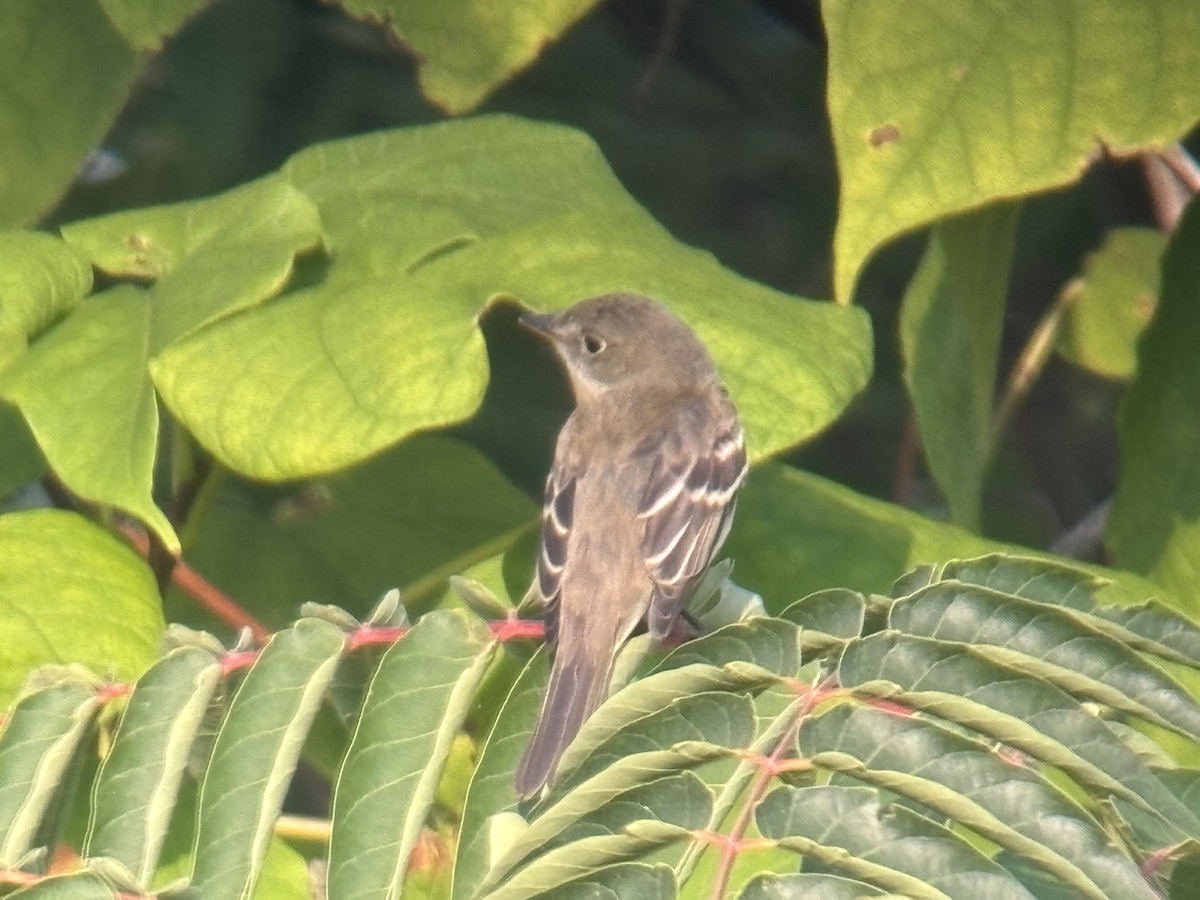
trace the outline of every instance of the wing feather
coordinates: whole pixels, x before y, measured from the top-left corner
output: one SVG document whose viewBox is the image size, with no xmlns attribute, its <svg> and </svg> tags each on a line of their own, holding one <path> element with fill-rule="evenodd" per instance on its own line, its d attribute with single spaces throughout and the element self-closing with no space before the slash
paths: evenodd
<svg viewBox="0 0 1200 900">
<path fill-rule="evenodd" d="M 647 446 L 646 452 L 654 455 L 651 473 L 639 507 L 639 518 L 644 519 L 643 556 L 654 584 L 648 616 L 651 635 L 660 640 L 669 633 L 688 595 L 716 554 L 728 533 L 735 505 L 734 496 L 744 480 L 747 469 L 744 437 L 732 406 L 726 399 L 715 416 L 710 406 L 687 406 L 665 430 L 665 438 Z"/>
<path fill-rule="evenodd" d="M 537 565 L 538 586 L 547 607 L 545 628 L 547 640 L 552 646 L 556 640 L 558 603 L 561 592 L 561 579 L 566 563 L 568 538 L 573 521 L 576 481 L 574 477 L 564 477 L 561 472 L 553 469 L 547 480 L 542 513 L 540 543 Z"/>
</svg>

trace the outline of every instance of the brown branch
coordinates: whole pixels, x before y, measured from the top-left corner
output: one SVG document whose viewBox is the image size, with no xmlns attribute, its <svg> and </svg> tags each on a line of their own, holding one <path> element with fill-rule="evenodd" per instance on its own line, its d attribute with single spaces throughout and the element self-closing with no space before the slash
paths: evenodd
<svg viewBox="0 0 1200 900">
<path fill-rule="evenodd" d="M 803 701 L 796 707 L 791 720 L 776 742 L 771 754 L 754 758 L 759 770 L 735 822 L 727 835 L 706 831 L 699 833 L 697 838 L 717 847 L 721 854 L 710 894 L 711 900 L 720 900 L 725 896 L 738 854 L 744 850 L 764 846 L 762 840 L 748 840 L 744 837 L 752 825 L 757 807 L 780 772 L 795 770 L 797 761 L 783 758 L 793 745 L 801 724 L 814 707 L 825 697 L 832 680 L 828 679 L 817 685 L 804 685 Z M 766 846 L 774 846 L 773 842 L 768 842 Z"/>
<path fill-rule="evenodd" d="M 892 491 L 892 501 L 900 506 L 911 507 L 914 499 L 914 479 L 922 454 L 922 443 L 914 408 L 910 405 L 906 415 L 897 456 Z"/>
<path fill-rule="evenodd" d="M 263 644 L 271 637 L 271 630 L 232 599 L 193 569 L 182 558 L 177 557 L 171 573 L 171 582 L 197 601 L 200 606 L 211 613 L 224 623 L 237 630 L 248 628 L 256 643 Z M 143 558 L 150 558 L 150 542 L 145 532 L 130 526 L 122 526 L 121 530 Z"/>
<path fill-rule="evenodd" d="M 677 46 L 687 0 L 666 0 L 666 18 L 659 40 L 649 64 L 633 91 L 633 100 L 637 106 L 644 107 L 649 103 L 654 84 L 658 79 Z"/>
<path fill-rule="evenodd" d="M 989 456 L 994 452 L 1016 409 L 1023 402 L 1047 364 L 1053 352 L 1062 321 L 1068 308 L 1078 297 L 1080 290 L 1076 284 L 1068 287 L 1061 292 L 1036 326 L 1010 373 L 993 416 L 989 447 Z"/>
</svg>

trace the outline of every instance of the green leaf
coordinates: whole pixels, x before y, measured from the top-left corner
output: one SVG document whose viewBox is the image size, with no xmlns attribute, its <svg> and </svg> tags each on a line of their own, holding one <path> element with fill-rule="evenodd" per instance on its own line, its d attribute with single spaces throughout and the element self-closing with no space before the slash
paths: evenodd
<svg viewBox="0 0 1200 900">
<path fill-rule="evenodd" d="M 101 140 L 124 101 L 138 68 L 137 55 L 107 17 L 99 0 L 66 0 L 49 4 L 36 0 L 10 0 L 5 6 L 0 37 L 0 82 L 8 86 L 0 105 L 0 132 L 8 136 L 0 145 L 0 224 L 13 226 L 30 222 L 52 205 L 73 178 L 86 152 Z M 42 115 L 30 115 L 30 110 L 43 110 Z"/>
<path fill-rule="evenodd" d="M 1101 247 L 1086 260 L 1084 271 L 1065 288 L 1069 301 L 1056 344 L 1059 353 L 1073 363 L 1099 375 L 1116 380 L 1127 380 L 1135 373 L 1137 343 L 1158 302 L 1161 260 L 1167 239 L 1154 228 L 1113 228 L 1106 236 Z"/>
<path fill-rule="evenodd" d="M 254 900 L 312 900 L 310 861 L 281 837 L 275 835 L 270 839 L 260 875 L 253 896 Z"/>
<path fill-rule="evenodd" d="M 1060 688 L 982 659 L 969 648 L 883 632 L 849 643 L 838 664 L 839 682 L 856 694 L 889 700 L 974 730 L 991 739 L 1058 768 L 1098 794 L 1113 794 L 1138 804 L 1141 809 L 1173 822 L 1183 834 L 1200 834 L 1200 819 L 1190 813 L 1106 723 L 1087 711 Z"/>
<path fill-rule="evenodd" d="M 756 811 L 756 824 L 762 834 L 850 877 L 888 891 L 923 900 L 943 900 L 958 895 L 956 888 L 975 897 L 1029 899 L 1003 871 L 955 833 L 898 804 L 881 802 L 876 792 L 863 787 L 821 786 L 777 789 L 765 798 Z"/>
<path fill-rule="evenodd" d="M 387 23 L 414 52 L 418 61 L 421 87 L 425 95 L 451 115 L 472 111 L 496 88 L 535 60 L 542 50 L 598 4 L 598 0 L 534 0 L 516 5 L 479 6 L 467 0 L 445 0 L 424 6 L 397 0 L 338 0 L 350 15 Z"/>
<path fill-rule="evenodd" d="M 654 667 L 654 671 L 665 671 L 693 664 L 700 664 L 721 666 L 733 662 L 749 663 L 786 678 L 793 677 L 801 665 L 798 629 L 792 623 L 767 617 L 757 617 L 747 621 L 731 624 L 687 642 L 673 650 Z"/>
<path fill-rule="evenodd" d="M 739 499 L 737 516 L 724 552 L 737 562 L 738 582 L 762 595 L 769 611 L 781 611 L 797 598 L 826 588 L 847 588 L 863 592 L 889 592 L 894 581 L 918 565 L 954 556 L 972 557 L 998 550 L 1055 562 L 1055 556 L 983 539 L 943 522 L 933 521 L 907 509 L 862 495 L 833 482 L 782 465 L 766 464 L 754 468 Z M 1129 604 L 1141 603 L 1158 591 L 1149 582 L 1128 572 L 1080 566 L 1111 581 L 1098 595 L 1102 602 Z"/>
<path fill-rule="evenodd" d="M 614 734 L 589 753 L 581 762 L 561 771 L 549 799 L 555 804 L 552 808 L 557 815 L 576 816 L 611 789 L 622 765 L 629 763 L 631 772 L 637 767 L 633 758 L 641 754 L 653 755 L 667 748 L 680 748 L 678 770 L 694 765 L 694 760 L 721 756 L 720 748 L 741 748 L 749 744 L 754 734 L 753 707 L 747 697 L 739 693 L 704 692 L 675 698 L 669 705 L 638 720 Z M 548 812 L 538 816 L 535 828 L 552 829 L 553 815 Z M 612 702 L 621 702 L 619 693 Z M 588 787 L 576 790 L 586 783 Z"/>
<path fill-rule="evenodd" d="M 1097 607 L 1095 600 L 1108 583 L 1104 578 L 1064 564 L 1055 564 L 1029 557 L 991 555 L 975 559 L 952 561 L 941 567 L 937 581 L 959 581 L 982 586 L 989 589 L 1071 609 L 1083 614 L 1077 619 L 1090 627 L 1140 651 L 1195 668 L 1200 668 L 1200 626 L 1152 600 L 1130 607 Z"/>
<path fill-rule="evenodd" d="M 992 661 L 1045 678 L 1073 695 L 1084 697 L 1145 719 L 1194 739 L 1200 736 L 1200 705 L 1174 679 L 1129 648 L 1072 611 L 956 582 L 942 582 L 895 602 L 888 619 L 892 627 L 917 635 L 972 644 L 978 652 Z"/>
<path fill-rule="evenodd" d="M 392 898 L 402 896 L 410 855 L 430 807 L 453 740 L 470 710 L 472 699 L 490 663 L 492 643 L 485 626 L 462 611 L 439 611 L 423 617 L 412 630 L 385 654 L 370 685 L 359 721 L 340 773 L 333 803 L 333 833 L 330 844 L 328 887 L 331 896 Z"/>
<path fill-rule="evenodd" d="M 665 707 L 619 731 L 588 755 L 581 766 L 561 767 L 552 793 L 528 828 L 493 867 L 484 886 L 489 887 L 549 847 L 557 847 L 558 836 L 584 819 L 594 819 L 598 812 L 625 794 L 665 775 L 672 775 L 724 754 L 726 749 L 748 746 L 754 734 L 753 710 L 748 700 L 741 695 L 711 692 L 679 697 Z M 686 819 L 675 823 L 688 828 L 706 827 L 712 800 L 704 791 L 703 803 L 687 803 L 676 812 Z M 695 800 L 697 796 L 690 782 L 678 784 Z M 609 702 L 619 703 L 620 693 Z"/>
<path fill-rule="evenodd" d="M 667 823 L 679 834 L 706 826 L 711 815 L 712 797 L 708 790 L 693 773 L 683 772 L 656 779 L 610 797 L 601 805 L 589 810 L 581 816 L 562 819 L 551 815 L 552 821 L 536 820 L 518 845 L 520 850 L 512 859 L 518 858 L 522 852 L 536 845 L 536 857 L 526 857 L 521 866 L 511 868 L 508 859 L 501 861 L 497 869 L 505 874 L 505 881 L 509 883 L 530 878 L 529 874 L 545 867 L 556 869 L 581 845 L 586 845 L 601 837 L 619 839 L 647 823 Z M 608 860 L 602 858 L 582 880 L 600 876 Z"/>
<path fill-rule="evenodd" d="M 1122 400 L 1118 421 L 1122 465 L 1106 538 L 1121 566 L 1147 575 L 1150 579 L 1186 599 L 1186 608 L 1193 616 L 1200 615 L 1200 604 L 1195 587 L 1200 583 L 1200 467 L 1200 356 L 1195 352 L 1200 343 L 1200 306 L 1194 301 L 1200 290 L 1200 204 L 1192 203 L 1180 221 L 1164 259 L 1162 291 L 1159 307 L 1138 348 L 1138 374 Z"/>
<path fill-rule="evenodd" d="M 855 900 L 882 895 L 884 891 L 862 882 L 834 875 L 797 873 L 785 875 L 764 875 L 753 880 L 739 896 L 739 900 Z"/>
<path fill-rule="evenodd" d="M 8 87 L 0 101 L 0 133 L 7 137 L 0 145 L 0 227 L 30 223 L 51 206 L 72 182 L 86 153 L 102 140 L 124 103 L 139 69 L 141 52 L 158 48 L 164 37 L 211 0 L 160 0 L 149 5 L 140 0 L 8 0 L 0 17 L 0 82 Z"/>
<path fill-rule="evenodd" d="M 218 734 L 202 785 L 194 854 L 193 883 L 207 897 L 250 898 L 266 856 L 274 826 L 311 722 L 333 675 L 345 645 L 345 633 L 330 623 L 315 619 L 302 619 L 290 628 L 274 635 L 242 682 Z"/>
<path fill-rule="evenodd" d="M 651 846 L 688 838 L 692 829 L 710 827 L 712 798 L 693 776 L 680 777 L 690 768 L 728 756 L 731 748 L 745 748 L 753 739 L 755 719 L 751 702 L 741 693 L 720 693 L 750 686 L 743 676 L 734 679 L 717 667 L 695 664 L 650 675 L 617 692 L 587 723 L 564 757 L 559 777 L 528 829 L 503 844 L 488 848 L 494 861 L 481 888 L 486 892 L 518 866 L 520 882 L 531 870 L 560 872 L 559 865 L 574 858 L 561 846 L 564 834 L 587 845 L 601 831 L 616 837 L 614 821 L 627 831 L 650 821 L 674 823 L 671 835 L 655 838 Z M 537 711 L 536 695 L 527 698 L 520 682 L 514 692 L 531 720 Z M 508 796 L 517 754 L 524 746 L 528 729 L 521 731 L 506 773 Z M 545 666 L 530 666 L 521 682 L 539 682 Z M 662 794 L 669 789 L 678 799 L 664 802 Z M 602 855 L 597 866 L 614 860 Z"/>
<path fill-rule="evenodd" d="M 905 361 L 904 376 L 920 428 L 922 445 L 931 471 L 948 502 L 953 521 L 970 530 L 979 531 L 982 486 L 992 439 L 992 409 L 1009 271 L 1011 265 L 1018 209 L 1015 204 L 1001 204 L 942 223 L 933 230 L 929 245 L 905 295 L 900 315 L 900 328 Z"/>
<path fill-rule="evenodd" d="M 794 445 L 830 423 L 866 382 L 871 363 L 869 324 L 861 311 L 799 300 L 765 288 L 720 267 L 710 255 L 677 243 L 623 191 L 593 143 L 575 130 L 503 117 L 484 117 L 355 138 L 308 148 L 285 165 L 284 176 L 317 203 L 334 259 L 323 281 L 278 301 L 228 318 L 168 348 L 154 363 L 155 382 L 172 411 L 224 464 L 251 477 L 280 480 L 326 472 L 357 462 L 413 433 L 463 420 L 477 410 L 487 381 L 487 358 L 477 319 L 488 305 L 505 298 L 540 308 L 559 308 L 591 295 L 624 289 L 655 297 L 685 317 L 711 349 L 745 421 L 752 453 L 758 458 Z"/>
<path fill-rule="evenodd" d="M 829 47 L 828 104 L 841 181 L 840 215 L 835 242 L 835 294 L 847 302 L 865 259 L 884 241 L 919 225 L 999 199 L 1072 183 L 1102 147 L 1121 153 L 1161 146 L 1182 136 L 1200 117 L 1200 106 L 1193 87 L 1194 49 L 1200 41 L 1200 23 L 1191 0 L 1148 0 L 1134 5 L 1120 0 L 1065 0 L 1050 5 L 1032 0 L 986 5 L 925 0 L 897 5 L 861 0 L 833 0 L 822 6 Z"/>
<path fill-rule="evenodd" d="M 515 808 L 519 799 L 514 786 L 514 774 L 540 711 L 548 672 L 549 652 L 541 651 L 522 667 L 507 696 L 484 745 L 466 796 L 460 828 L 454 871 L 452 897 L 457 900 L 474 897 L 492 867 L 509 848 L 501 842 L 510 836 L 496 823 L 501 815 Z M 505 660 L 515 666 L 516 661 L 506 656 Z"/>
<path fill-rule="evenodd" d="M 93 787 L 92 812 L 84 855 L 107 857 L 119 861 L 131 872 L 143 889 L 150 889 L 180 785 L 192 751 L 192 745 L 203 722 L 213 692 L 221 676 L 221 667 L 210 653 L 194 647 L 181 647 L 168 654 L 145 673 L 138 681 L 124 711 L 118 731 Z"/>
<path fill-rule="evenodd" d="M 549 837 L 535 847 L 538 857 L 579 840 L 598 835 L 619 835 L 634 823 L 652 820 L 671 824 L 691 830 L 701 829 L 709 826 L 712 810 L 712 793 L 693 772 L 685 771 L 643 783 L 614 796 L 602 804 L 579 815 L 562 818 L 550 815 L 548 825 L 540 818 L 532 824 L 528 834 L 529 845 L 522 839 L 521 846 L 531 846 L 535 835 Z"/>
<path fill-rule="evenodd" d="M 79 305 L 92 286 L 92 270 L 85 260 L 59 239 L 46 234 L 22 231 L 0 232 L 0 374 L 24 354 L 29 342 L 61 316 Z M 40 476 L 45 469 L 45 463 L 31 434 L 16 410 L 0 404 L 0 497 Z"/>
<path fill-rule="evenodd" d="M 152 573 L 130 548 L 100 528 L 72 513 L 53 510 L 38 510 L 0 515 L 0 592 L 0 631 L 4 636 L 5 648 L 0 671 L 0 708 L 7 706 L 26 674 L 40 664 L 56 662 L 75 662 L 118 679 L 132 681 L 154 661 L 164 626 L 160 603 Z"/>
<path fill-rule="evenodd" d="M 92 287 L 92 272 L 86 261 L 61 240 L 50 235 L 24 231 L 0 231 L 0 332 L 0 372 L 6 368 L 23 353 L 29 341 L 52 324 L 57 318 L 78 306 Z"/>
<path fill-rule="evenodd" d="M 555 900 L 624 900 L 629 897 L 641 900 L 675 900 L 677 895 L 675 881 L 671 869 L 663 865 L 652 866 L 643 864 L 629 863 L 605 867 L 560 887 L 555 892 Z"/>
<path fill-rule="evenodd" d="M 78 670 L 45 675 L 43 684 L 33 683 L 11 714 L 0 740 L 0 868 L 15 868 L 24 856 L 35 847 L 40 827 L 57 793 L 88 728 L 101 703 L 97 681 L 82 676 Z"/>
<path fill-rule="evenodd" d="M 1021 597 L 1089 612 L 1094 610 L 1096 595 L 1107 585 L 1105 580 L 1073 565 L 1052 563 L 1031 557 L 1011 556 L 1003 554 L 991 554 L 977 558 L 952 560 L 938 567 L 936 574 L 930 581 L 954 581 L 980 586 L 996 592 L 1012 594 Z"/>
<path fill-rule="evenodd" d="M 97 874 L 84 872 L 76 874 L 46 878 L 8 895 L 13 900 L 70 900 L 117 900 L 119 894 Z"/>
<path fill-rule="evenodd" d="M 120 286 L 101 293 L 40 340 L 0 377 L 0 396 L 19 407 L 51 468 L 73 492 L 88 500 L 116 507 L 138 518 L 157 533 L 170 549 L 180 549 L 173 527 L 150 495 L 158 435 L 158 407 L 146 370 L 147 360 L 145 337 L 151 310 L 146 292 L 133 286 Z"/>
<path fill-rule="evenodd" d="M 687 832 L 669 826 L 659 828 L 631 829 L 620 835 L 599 835 L 581 840 L 546 854 L 520 870 L 506 883 L 482 896 L 490 900 L 530 900 L 535 897 L 557 897 L 557 891 L 573 883 L 594 878 L 611 866 L 643 857 L 652 851 L 679 840 L 685 836 Z"/>
<path fill-rule="evenodd" d="M 693 663 L 677 668 L 668 668 L 631 683 L 613 695 L 587 720 L 577 736 L 564 752 L 558 770 L 559 785 L 574 777 L 571 773 L 584 766 L 594 773 L 597 764 L 587 762 L 593 753 L 618 737 L 623 730 L 646 717 L 664 712 L 667 717 L 677 715 L 671 709 L 678 699 L 719 692 L 744 692 L 761 690 L 775 680 L 773 673 L 759 666 L 739 663 L 717 666 L 701 663 Z M 666 766 L 664 772 L 691 765 L 696 747 L 692 746 L 676 766 L 673 757 L 654 763 Z M 707 743 L 718 745 L 730 737 L 723 738 L 712 736 Z M 733 727 L 733 721 L 722 717 L 718 720 Z"/>
<path fill-rule="evenodd" d="M 871 708 L 842 705 L 804 723 L 800 732 L 799 751 L 816 765 L 908 798 L 1033 861 L 1087 897 L 1102 900 L 1113 897 L 1152 900 L 1155 896 L 1133 859 L 1111 843 L 1097 821 L 1029 768 L 1011 764 L 993 752 L 987 744 L 963 737 L 919 717 L 903 717 Z"/>
<path fill-rule="evenodd" d="M 102 269 L 127 277 L 163 277 L 148 291 L 125 285 L 101 293 L 39 340 L 0 379 L 0 395 L 20 408 L 51 467 L 72 491 L 89 500 L 116 507 L 141 519 L 174 551 L 180 547 L 172 526 L 151 496 L 158 436 L 158 409 L 147 366 L 155 353 L 178 337 L 221 316 L 249 307 L 278 292 L 290 275 L 294 257 L 319 242 L 317 211 L 311 202 L 282 179 L 266 179 L 216 198 L 89 220 L 64 229 L 67 243 Z"/>
<path fill-rule="evenodd" d="M 73 223 L 62 229 L 64 240 L 101 270 L 115 277 L 156 280 L 151 292 L 153 310 L 139 336 L 152 356 L 179 338 L 215 320 L 253 306 L 279 293 L 290 279 L 296 257 L 315 250 L 322 241 L 320 216 L 312 200 L 278 176 L 264 178 L 211 198 L 128 211 Z"/>
<path fill-rule="evenodd" d="M 536 527 L 539 506 L 510 484 L 481 453 L 460 441 L 438 435 L 418 435 L 373 459 L 315 482 L 272 488 L 228 478 L 217 488 L 197 528 L 185 538 L 188 562 L 270 624 L 285 625 L 302 599 L 336 603 L 364 617 L 382 593 L 399 586 L 404 603 L 420 610 L 439 598 L 447 579 L 515 544 L 528 531 Z M 171 614 L 193 621 L 193 602 L 175 587 L 168 595 Z M 534 557 L 530 551 L 523 567 L 528 572 Z"/>
<path fill-rule="evenodd" d="M 815 592 L 790 605 L 781 612 L 780 617 L 803 628 L 801 639 L 806 646 L 818 650 L 831 646 L 839 641 L 855 637 L 861 634 L 864 626 L 867 606 L 866 598 L 860 593 L 844 589 L 831 588 Z"/>
<path fill-rule="evenodd" d="M 0 498 L 5 498 L 12 492 L 41 477 L 46 469 L 46 463 L 24 420 L 16 409 L 0 402 Z"/>
<path fill-rule="evenodd" d="M 105 13 L 129 44 L 139 51 L 157 51 L 167 37 L 182 26 L 186 21 L 212 2 L 212 0 L 161 0 L 148 4 L 141 0 L 100 0 Z"/>
</svg>

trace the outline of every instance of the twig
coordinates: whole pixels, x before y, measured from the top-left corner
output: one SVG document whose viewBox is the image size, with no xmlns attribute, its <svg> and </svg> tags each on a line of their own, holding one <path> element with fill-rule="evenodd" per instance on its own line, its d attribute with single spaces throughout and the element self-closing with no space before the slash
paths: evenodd
<svg viewBox="0 0 1200 900">
<path fill-rule="evenodd" d="M 777 741 L 770 755 L 759 759 L 759 771 L 748 792 L 743 806 L 727 835 L 706 831 L 699 837 L 720 849 L 721 855 L 710 894 L 711 900 L 720 900 L 725 896 L 737 856 L 742 850 L 762 846 L 774 846 L 771 842 L 742 840 L 753 824 L 757 806 L 767 792 L 773 780 L 780 772 L 794 769 L 796 760 L 784 760 L 784 756 L 795 744 L 796 735 L 802 723 L 816 705 L 826 696 L 830 681 L 804 687 L 805 693 L 793 711 L 791 719 Z"/>
<path fill-rule="evenodd" d="M 1058 537 L 1049 548 L 1052 553 L 1075 559 L 1090 559 L 1095 557 L 1096 552 L 1102 545 L 1102 541 L 1112 503 L 1111 499 L 1107 499 L 1088 513 L 1073 526 Z"/>
<path fill-rule="evenodd" d="M 322 819 L 289 814 L 283 814 L 277 818 L 274 831 L 276 835 L 289 839 L 312 843 L 328 843 L 331 830 L 331 822 L 327 819 Z"/>
<path fill-rule="evenodd" d="M 270 638 L 271 630 L 187 564 L 182 558 L 177 558 L 171 573 L 171 582 L 195 599 L 200 605 L 224 623 L 236 629 L 248 628 L 256 643 L 263 644 Z M 150 543 L 145 533 L 130 526 L 122 526 L 122 532 L 144 558 L 148 558 L 150 551 Z"/>
<path fill-rule="evenodd" d="M 921 437 L 914 408 L 909 404 L 898 450 L 892 492 L 892 501 L 898 505 L 908 507 L 912 506 L 914 495 L 914 479 L 922 451 Z"/>
<path fill-rule="evenodd" d="M 1036 326 L 1011 371 L 993 417 L 988 449 L 989 457 L 993 454 L 1017 407 L 1022 403 L 1046 365 L 1053 352 L 1056 338 L 1066 311 L 1081 293 L 1078 285 L 1071 285 L 1061 292 Z"/>
<path fill-rule="evenodd" d="M 639 106 L 648 105 L 653 87 L 677 46 L 685 8 L 689 0 L 666 0 L 666 18 L 658 44 L 646 69 L 633 91 L 634 102 Z"/>
</svg>

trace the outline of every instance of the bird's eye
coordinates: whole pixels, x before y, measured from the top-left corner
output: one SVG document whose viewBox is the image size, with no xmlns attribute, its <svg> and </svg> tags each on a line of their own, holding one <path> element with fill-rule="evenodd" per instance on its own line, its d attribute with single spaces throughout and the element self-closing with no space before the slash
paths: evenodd
<svg viewBox="0 0 1200 900">
<path fill-rule="evenodd" d="M 601 338 L 594 335 L 586 335 L 583 339 L 583 346 L 587 353 L 594 355 L 599 353 L 605 349 L 607 343 Z"/>
</svg>

